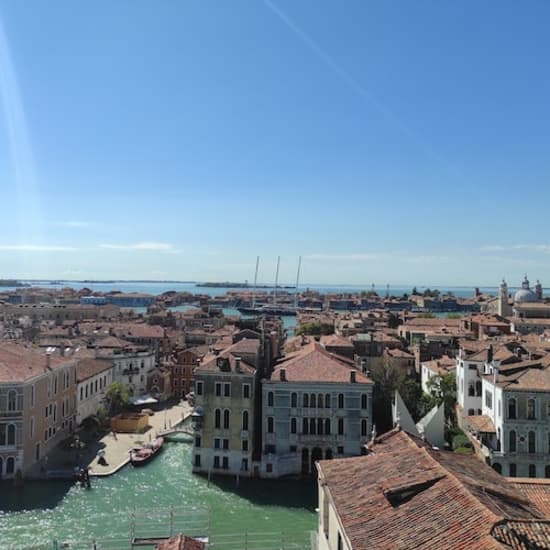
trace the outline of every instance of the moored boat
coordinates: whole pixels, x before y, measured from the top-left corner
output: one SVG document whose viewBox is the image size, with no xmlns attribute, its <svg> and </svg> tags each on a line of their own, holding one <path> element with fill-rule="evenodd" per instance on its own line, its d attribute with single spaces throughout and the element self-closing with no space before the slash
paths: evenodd
<svg viewBox="0 0 550 550">
<path fill-rule="evenodd" d="M 138 448 L 130 450 L 130 461 L 134 467 L 140 466 L 144 465 L 160 452 L 164 443 L 164 437 L 157 437 L 153 442 Z"/>
</svg>

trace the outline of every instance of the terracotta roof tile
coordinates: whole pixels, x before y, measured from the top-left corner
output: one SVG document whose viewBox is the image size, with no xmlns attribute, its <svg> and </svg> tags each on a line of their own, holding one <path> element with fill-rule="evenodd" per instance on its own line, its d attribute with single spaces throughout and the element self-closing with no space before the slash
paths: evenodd
<svg viewBox="0 0 550 550">
<path fill-rule="evenodd" d="M 435 451 L 401 431 L 393 430 L 369 446 L 372 452 L 367 456 L 318 462 L 321 485 L 328 488 L 341 522 L 354 549 L 403 549 L 424 548 L 445 549 L 500 549 L 506 547 L 492 533 L 493 527 L 504 520 L 519 522 L 544 520 L 543 515 L 530 501 L 518 495 L 514 487 L 490 468 L 473 457 L 442 451 Z"/>
<path fill-rule="evenodd" d="M 280 371 L 283 367 L 286 371 L 286 380 L 290 382 L 300 382 L 304 381 L 315 382 L 350 383 L 350 371 L 354 370 L 357 383 L 372 384 L 371 380 L 361 372 L 356 370 L 354 362 L 344 357 L 330 353 L 317 342 L 313 342 L 306 345 L 294 353 L 288 355 L 274 368 L 273 379 L 280 379 Z"/>
</svg>

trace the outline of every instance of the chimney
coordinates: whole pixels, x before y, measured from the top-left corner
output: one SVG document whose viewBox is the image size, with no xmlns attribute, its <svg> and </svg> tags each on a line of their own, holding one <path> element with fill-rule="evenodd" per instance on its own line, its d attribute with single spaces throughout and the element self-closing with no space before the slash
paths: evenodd
<svg viewBox="0 0 550 550">
<path fill-rule="evenodd" d="M 49 351 L 47 351 L 46 354 L 46 368 L 47 370 L 51 370 L 51 355 Z"/>
<path fill-rule="evenodd" d="M 235 357 L 235 370 L 236 372 L 240 372 L 241 370 L 241 357 Z"/>
<path fill-rule="evenodd" d="M 281 368 L 280 371 L 280 381 L 286 381 L 286 370 L 285 368 Z"/>
<path fill-rule="evenodd" d="M 350 373 L 350 383 L 356 383 L 356 372 L 355 370 L 351 370 Z"/>
</svg>

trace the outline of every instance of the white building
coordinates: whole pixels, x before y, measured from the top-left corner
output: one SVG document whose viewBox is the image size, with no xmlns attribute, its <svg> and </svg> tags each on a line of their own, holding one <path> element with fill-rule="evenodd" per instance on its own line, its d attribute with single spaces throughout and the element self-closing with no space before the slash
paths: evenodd
<svg viewBox="0 0 550 550">
<path fill-rule="evenodd" d="M 479 449 L 496 471 L 510 477 L 550 477 L 550 356 L 522 356 L 519 350 L 514 359 L 499 361 L 490 349 L 484 362 L 480 365 L 460 357 L 457 362 L 457 373 L 459 420 L 463 429 L 468 430 L 479 444 Z M 473 384 L 476 388 L 475 395 L 466 395 Z M 470 413 L 479 407 L 482 415 Z M 479 386 L 482 394 L 477 395 Z"/>
<path fill-rule="evenodd" d="M 455 374 L 456 368 L 456 359 L 447 356 L 429 361 L 423 362 L 422 361 L 420 370 L 421 374 L 421 386 L 424 393 L 431 395 L 432 393 L 431 389 L 428 383 L 433 377 L 441 377 L 451 373 Z"/>
<path fill-rule="evenodd" d="M 77 424 L 79 425 L 87 418 L 96 415 L 103 403 L 106 391 L 113 381 L 113 375 L 114 367 L 112 361 L 103 359 L 87 358 L 79 361 L 77 365 Z"/>
<path fill-rule="evenodd" d="M 353 361 L 330 353 L 317 343 L 310 343 L 281 362 L 274 371 L 271 380 L 262 381 L 262 450 L 261 473 L 262 477 L 277 477 L 293 474 L 307 474 L 315 471 L 315 461 L 325 458 L 356 456 L 361 454 L 363 446 L 368 440 L 372 431 L 372 398 L 373 382 L 354 367 Z"/>
</svg>

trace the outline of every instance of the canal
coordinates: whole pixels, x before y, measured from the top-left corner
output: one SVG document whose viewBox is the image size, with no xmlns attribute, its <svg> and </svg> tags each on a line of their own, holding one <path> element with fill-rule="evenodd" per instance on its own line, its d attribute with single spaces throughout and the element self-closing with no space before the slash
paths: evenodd
<svg viewBox="0 0 550 550">
<path fill-rule="evenodd" d="M 191 445 L 184 443 L 167 443 L 161 455 L 146 467 L 135 469 L 130 465 L 111 477 L 93 479 L 91 491 L 60 482 L 32 482 L 18 488 L 7 482 L 0 483 L 0 547 L 46 544 L 54 540 L 86 541 L 130 537 L 131 515 L 134 510 L 162 510 L 173 506 L 189 508 L 204 507 L 210 510 L 210 535 L 276 532 L 291 533 L 304 544 L 309 538 L 308 532 L 316 529 L 316 490 L 314 481 L 274 480 L 241 480 L 237 487 L 235 479 L 217 477 L 210 480 L 192 474 L 190 463 Z"/>
</svg>

